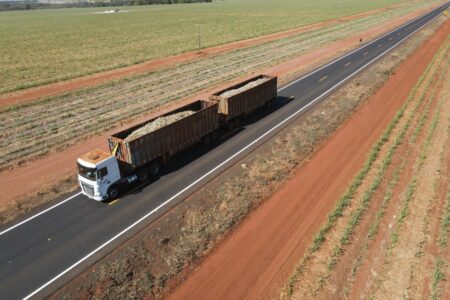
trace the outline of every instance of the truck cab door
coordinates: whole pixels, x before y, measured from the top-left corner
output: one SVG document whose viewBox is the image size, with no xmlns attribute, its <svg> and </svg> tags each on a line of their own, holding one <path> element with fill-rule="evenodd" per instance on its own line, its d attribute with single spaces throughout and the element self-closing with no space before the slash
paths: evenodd
<svg viewBox="0 0 450 300">
<path fill-rule="evenodd" d="M 108 189 L 112 183 L 110 179 L 110 176 L 108 176 L 108 169 L 106 165 L 105 167 L 103 167 L 98 170 L 98 174 L 99 190 L 100 194 L 102 197 L 106 195 L 108 190 Z"/>
</svg>

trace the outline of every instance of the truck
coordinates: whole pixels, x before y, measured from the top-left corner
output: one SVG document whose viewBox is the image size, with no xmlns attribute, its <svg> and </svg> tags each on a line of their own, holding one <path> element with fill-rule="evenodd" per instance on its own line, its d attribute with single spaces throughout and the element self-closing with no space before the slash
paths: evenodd
<svg viewBox="0 0 450 300">
<path fill-rule="evenodd" d="M 221 134 L 237 128 L 239 120 L 259 108 L 265 107 L 277 97 L 277 78 L 272 76 L 260 75 L 211 95 L 208 100 L 198 100 L 192 103 L 178 107 L 168 112 L 156 116 L 139 124 L 118 132 L 108 138 L 109 153 L 98 149 L 91 151 L 77 158 L 78 178 L 82 193 L 88 197 L 98 201 L 117 198 L 123 190 L 132 184 L 139 182 L 146 182 L 151 177 L 157 177 L 161 167 L 169 162 L 171 157 L 189 147 L 200 142 L 206 144 L 215 139 Z"/>
</svg>

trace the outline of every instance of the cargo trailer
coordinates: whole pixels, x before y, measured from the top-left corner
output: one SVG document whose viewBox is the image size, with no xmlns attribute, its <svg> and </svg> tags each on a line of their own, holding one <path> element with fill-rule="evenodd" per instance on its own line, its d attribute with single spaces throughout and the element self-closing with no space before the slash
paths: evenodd
<svg viewBox="0 0 450 300">
<path fill-rule="evenodd" d="M 239 119 L 256 110 L 270 104 L 277 96 L 277 76 L 260 75 L 234 85 L 213 94 L 209 98 L 209 100 L 219 104 L 219 112 L 221 116 L 221 124 L 228 124 L 230 128 L 239 124 Z"/>
</svg>

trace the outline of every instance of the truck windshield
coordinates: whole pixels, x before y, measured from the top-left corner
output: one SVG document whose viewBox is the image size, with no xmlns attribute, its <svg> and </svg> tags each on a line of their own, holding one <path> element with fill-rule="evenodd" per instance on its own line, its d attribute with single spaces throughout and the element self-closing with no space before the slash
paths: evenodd
<svg viewBox="0 0 450 300">
<path fill-rule="evenodd" d="M 82 164 L 77 163 L 78 167 L 78 172 L 81 176 L 90 180 L 96 181 L 96 169 L 94 168 L 90 168 L 80 165 Z"/>
</svg>

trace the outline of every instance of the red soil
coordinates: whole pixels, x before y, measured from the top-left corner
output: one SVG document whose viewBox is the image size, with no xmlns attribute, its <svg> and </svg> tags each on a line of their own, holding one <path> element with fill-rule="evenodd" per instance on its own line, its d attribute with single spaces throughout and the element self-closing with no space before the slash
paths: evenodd
<svg viewBox="0 0 450 300">
<path fill-rule="evenodd" d="M 415 51 L 379 91 L 348 120 L 325 144 L 308 163 L 298 169 L 297 174 L 287 185 L 265 202 L 232 234 L 227 238 L 170 297 L 174 299 L 243 299 L 275 298 L 321 225 L 339 197 L 364 162 L 368 151 L 401 106 L 438 49 L 449 33 L 450 21 L 447 21 L 436 34 Z"/>
<path fill-rule="evenodd" d="M 75 164 L 77 157 L 95 148 L 108 150 L 106 142 L 108 137 L 113 133 L 125 128 L 139 123 L 154 115 L 162 110 L 167 111 L 176 106 L 181 102 L 189 102 L 203 97 L 207 97 L 209 92 L 225 87 L 223 86 L 216 86 L 176 103 L 171 104 L 156 110 L 129 123 L 121 125 L 119 129 L 113 129 L 101 135 L 88 138 L 82 143 L 76 144 L 63 151 L 51 154 L 43 158 L 31 162 L 11 170 L 7 170 L 0 173 L 0 181 L 4 183 L 0 193 L 0 207 L 12 202 L 26 195 L 36 192 L 44 186 L 68 175 L 75 173 Z M 330 58 L 359 46 L 359 38 L 363 36 L 365 40 L 369 40 L 390 30 L 402 23 L 417 16 L 424 11 L 413 13 L 398 19 L 396 19 L 342 40 L 301 56 L 288 62 L 263 70 L 258 70 L 259 73 L 266 73 L 281 76 L 289 74 L 301 72 L 312 69 Z M 241 81 L 244 78 L 238 78 L 232 83 Z"/>
<path fill-rule="evenodd" d="M 41 86 L 11 93 L 0 96 L 0 107 L 17 104 L 34 100 L 42 97 L 53 96 L 72 91 L 78 89 L 97 85 L 112 80 L 116 80 L 124 77 L 157 70 L 198 58 L 211 56 L 237 49 L 248 47 L 264 43 L 272 40 L 284 38 L 297 34 L 344 22 L 369 16 L 370 15 L 396 8 L 401 5 L 397 4 L 392 6 L 377 9 L 350 16 L 330 20 L 314 24 L 281 32 L 222 45 L 182 54 L 148 61 L 143 63 L 99 73 L 66 81 Z"/>
</svg>

